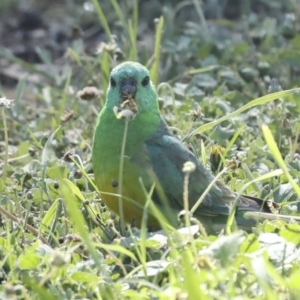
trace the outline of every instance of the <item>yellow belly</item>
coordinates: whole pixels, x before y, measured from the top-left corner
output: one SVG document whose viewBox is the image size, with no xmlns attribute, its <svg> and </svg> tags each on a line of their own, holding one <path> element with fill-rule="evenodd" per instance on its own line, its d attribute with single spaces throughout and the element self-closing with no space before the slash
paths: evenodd
<svg viewBox="0 0 300 300">
<path fill-rule="evenodd" d="M 146 200 L 146 196 L 143 191 L 138 180 L 139 176 L 136 173 L 133 167 L 129 172 L 124 171 L 123 177 L 122 192 L 122 197 L 123 215 L 126 223 L 130 224 L 133 226 L 140 227 L 142 222 Z M 103 174 L 96 178 L 95 177 L 96 183 L 102 198 L 109 209 L 116 213 L 118 215 L 120 214 L 119 203 L 119 194 L 120 189 L 118 179 L 118 169 L 114 170 L 110 169 L 109 173 Z M 147 222 L 147 226 L 153 230 L 157 230 L 161 228 L 159 221 L 148 211 Z"/>
</svg>

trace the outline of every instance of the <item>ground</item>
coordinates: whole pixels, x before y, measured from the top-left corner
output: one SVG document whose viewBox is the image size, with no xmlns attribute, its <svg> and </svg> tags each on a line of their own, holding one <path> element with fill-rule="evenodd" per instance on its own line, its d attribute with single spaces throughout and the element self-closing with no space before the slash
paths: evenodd
<svg viewBox="0 0 300 300">
<path fill-rule="evenodd" d="M 0 4 L 0 175 L 0 219 L 1 299 L 238 299 L 297 299 L 299 292 L 299 224 L 279 220 L 261 222 L 249 233 L 229 229 L 219 236 L 208 236 L 196 227 L 192 228 L 193 238 L 187 230 L 146 234 L 145 230 L 129 229 L 121 236 L 118 230 L 118 218 L 107 210 L 94 186 L 91 159 L 92 136 L 98 113 L 104 105 L 109 73 L 112 67 L 125 60 L 138 61 L 147 66 L 157 87 L 162 115 L 174 131 L 215 175 L 224 170 L 220 178 L 234 190 L 266 199 L 273 199 L 281 205 L 283 214 L 299 216 L 299 195 L 300 154 L 299 143 L 300 121 L 299 75 L 300 71 L 300 2 L 296 0 L 253 0 L 159 1 L 98 1 L 67 1 L 2 0 Z"/>
</svg>

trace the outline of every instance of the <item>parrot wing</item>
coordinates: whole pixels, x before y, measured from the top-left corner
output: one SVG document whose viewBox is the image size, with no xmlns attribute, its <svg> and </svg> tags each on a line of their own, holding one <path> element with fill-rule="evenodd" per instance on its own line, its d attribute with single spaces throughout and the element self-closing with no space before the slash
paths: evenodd
<svg viewBox="0 0 300 300">
<path fill-rule="evenodd" d="M 147 151 L 148 161 L 167 199 L 169 204 L 172 208 L 183 209 L 183 190 L 184 174 L 182 170 L 184 163 L 190 161 L 194 163 L 196 167 L 194 172 L 190 173 L 189 180 L 189 208 L 192 208 L 214 178 L 212 174 L 204 167 L 193 153 L 175 136 L 170 132 L 165 121 L 161 119 L 160 127 L 154 133 L 151 138 L 144 142 Z M 212 216 L 223 215 L 228 215 L 231 207 L 236 198 L 236 194 L 225 186 L 222 182 L 218 180 L 205 197 L 200 206 L 195 213 L 198 215 Z M 263 200 L 251 197 L 240 196 L 239 202 L 237 206 L 237 210 L 255 211 L 259 211 L 263 205 Z M 153 199 L 157 204 L 161 203 L 160 195 L 154 192 Z M 150 188 L 146 183 L 146 187 Z"/>
</svg>

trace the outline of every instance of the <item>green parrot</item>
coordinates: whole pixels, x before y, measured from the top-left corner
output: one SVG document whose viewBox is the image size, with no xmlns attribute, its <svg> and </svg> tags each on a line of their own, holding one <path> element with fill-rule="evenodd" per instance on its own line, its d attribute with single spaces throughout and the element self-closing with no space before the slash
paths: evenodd
<svg viewBox="0 0 300 300">
<path fill-rule="evenodd" d="M 188 191 L 189 208 L 193 206 L 214 179 L 213 175 L 204 167 L 195 155 L 176 136 L 171 133 L 161 115 L 159 109 L 156 91 L 147 68 L 138 63 L 129 61 L 120 64 L 111 71 L 109 87 L 107 91 L 106 102 L 100 113 L 94 134 L 92 154 L 92 158 L 95 182 L 105 203 L 109 209 L 119 214 L 119 200 L 118 190 L 121 152 L 123 154 L 122 198 L 123 214 L 126 222 L 137 227 L 141 226 L 147 195 L 145 191 L 150 191 L 153 186 L 152 201 L 164 215 L 170 224 L 174 226 L 178 226 L 178 213 L 183 210 L 184 174 L 182 170 L 185 162 L 192 162 L 196 168 L 189 174 Z M 209 191 L 200 205 L 193 214 L 203 225 L 208 233 L 212 234 L 218 232 L 225 227 L 229 214 L 237 195 L 218 179 Z M 255 220 L 244 217 L 245 212 L 264 212 L 269 215 L 280 207 L 272 201 L 265 201 L 254 197 L 240 196 L 236 207 L 235 218 L 238 227 L 245 230 L 249 230 L 256 224 Z M 160 223 L 148 208 L 147 225 L 150 230 L 156 230 L 161 228 Z M 128 127 L 124 152 L 122 152 L 122 146 L 125 128 Z"/>
</svg>

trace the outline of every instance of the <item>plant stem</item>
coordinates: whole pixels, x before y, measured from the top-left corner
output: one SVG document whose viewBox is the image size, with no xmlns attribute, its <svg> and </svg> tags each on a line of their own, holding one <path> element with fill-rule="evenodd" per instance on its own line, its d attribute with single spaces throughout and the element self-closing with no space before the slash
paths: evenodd
<svg viewBox="0 0 300 300">
<path fill-rule="evenodd" d="M 3 181 L 5 181 L 6 177 L 7 168 L 8 164 L 8 132 L 6 118 L 5 112 L 4 109 L 6 108 L 2 108 L 2 116 L 3 120 L 4 134 L 5 148 L 4 163 L 2 177 Z"/>
<path fill-rule="evenodd" d="M 22 225 L 35 236 L 45 244 L 47 244 L 49 247 L 50 245 L 45 238 L 42 237 L 38 230 L 37 230 L 33 227 L 30 225 L 25 223 L 25 224 Z M 11 220 L 14 222 L 19 223 L 17 224 L 22 224 L 22 220 L 21 220 L 6 210 L 1 206 L 0 207 L 0 213 L 4 214 L 6 216 Z"/>
<path fill-rule="evenodd" d="M 190 219 L 189 207 L 188 192 L 189 174 L 191 173 L 186 172 L 184 176 L 184 185 L 183 198 L 184 202 L 185 218 L 185 225 L 186 227 L 190 227 L 191 226 Z"/>
<path fill-rule="evenodd" d="M 119 212 L 120 220 L 120 231 L 122 235 L 125 231 L 125 225 L 123 209 L 122 189 L 123 183 L 123 177 L 124 159 L 125 149 L 127 136 L 128 126 L 129 121 L 125 120 L 125 123 L 124 132 L 121 150 L 120 159 L 119 175 L 118 182 L 119 182 L 118 187 L 118 192 L 119 196 L 118 201 Z"/>
</svg>

